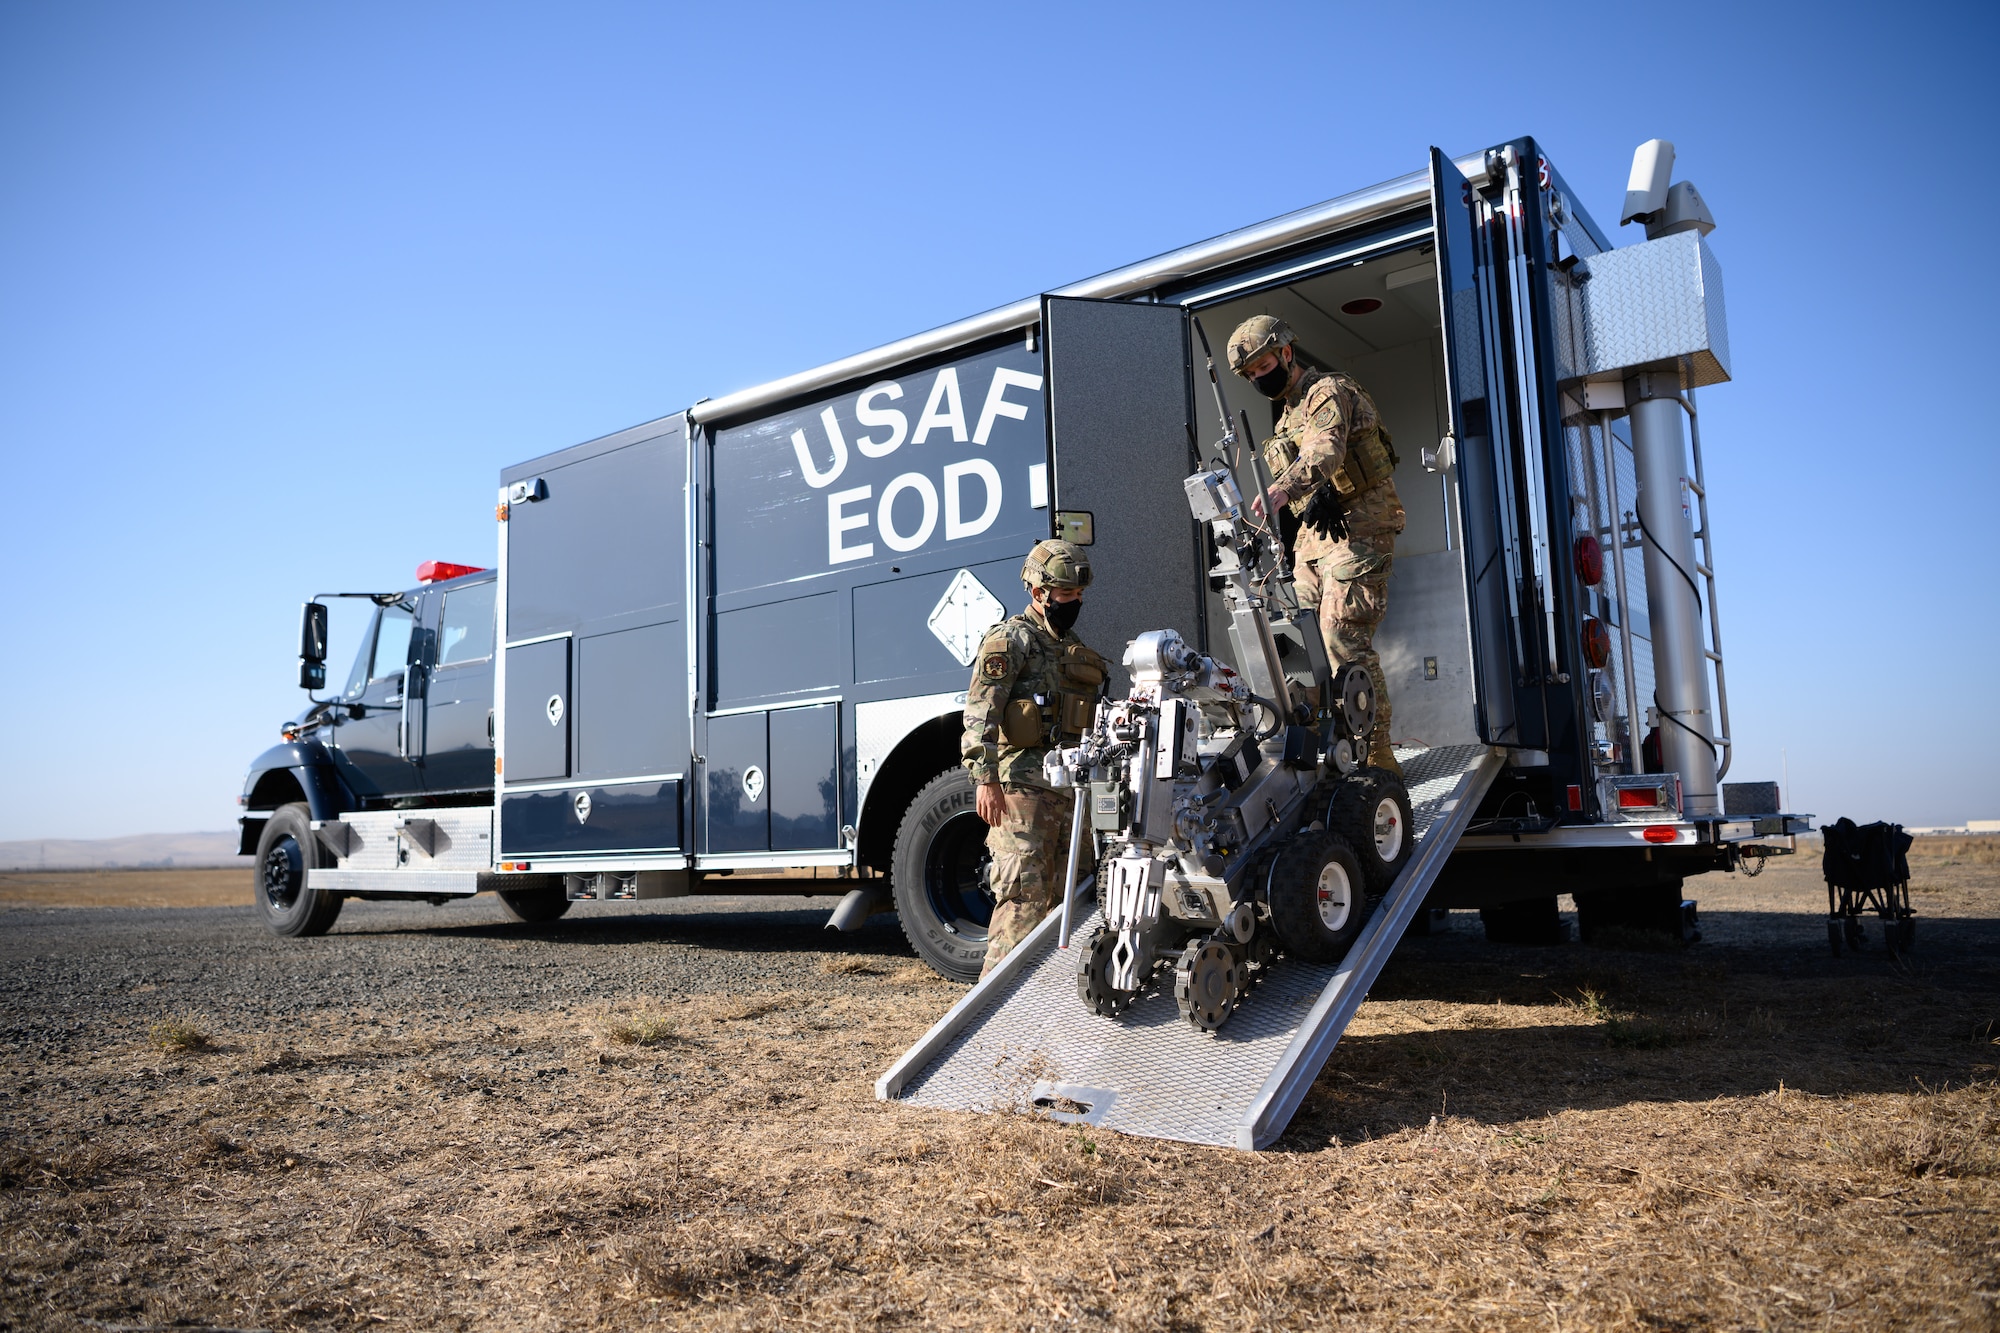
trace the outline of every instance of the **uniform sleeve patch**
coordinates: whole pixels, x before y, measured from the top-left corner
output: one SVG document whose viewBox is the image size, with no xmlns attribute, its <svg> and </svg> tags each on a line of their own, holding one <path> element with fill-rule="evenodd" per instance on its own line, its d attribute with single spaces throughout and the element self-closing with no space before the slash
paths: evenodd
<svg viewBox="0 0 2000 1333">
<path fill-rule="evenodd" d="M 997 681 L 1006 678 L 1009 673 L 1009 659 L 1005 653 L 994 652 L 986 654 L 982 661 L 981 671 L 984 678 Z"/>
<path fill-rule="evenodd" d="M 1311 420 L 1313 426 L 1320 429 L 1330 428 L 1338 418 L 1338 408 L 1334 402 L 1329 401 L 1323 405 L 1312 415 Z"/>
</svg>

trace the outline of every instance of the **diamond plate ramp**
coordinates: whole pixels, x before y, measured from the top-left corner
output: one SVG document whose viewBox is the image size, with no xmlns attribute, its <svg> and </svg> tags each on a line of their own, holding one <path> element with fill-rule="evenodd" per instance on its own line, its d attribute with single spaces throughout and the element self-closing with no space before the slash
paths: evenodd
<svg viewBox="0 0 2000 1333">
<path fill-rule="evenodd" d="M 1053 914 L 876 1082 L 877 1098 L 964 1112 L 1031 1111 L 1142 1136 L 1249 1149 L 1263 1148 L 1281 1134 L 1417 910 L 1501 763 L 1501 753 L 1479 745 L 1399 753 L 1411 799 L 1416 844 L 1413 856 L 1340 964 L 1311 964 L 1284 958 L 1217 1034 L 1203 1034 L 1181 1019 L 1172 996 L 1172 969 L 1163 967 L 1128 1012 L 1115 1019 L 1091 1014 L 1077 997 L 1074 952 L 1056 949 L 1060 913 Z M 1100 918 L 1093 909 L 1075 932 L 1082 937 Z"/>
</svg>

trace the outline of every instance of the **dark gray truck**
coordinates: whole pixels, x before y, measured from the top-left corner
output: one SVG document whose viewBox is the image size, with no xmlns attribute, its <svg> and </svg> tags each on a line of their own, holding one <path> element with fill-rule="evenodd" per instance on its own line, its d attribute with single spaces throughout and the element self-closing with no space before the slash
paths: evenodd
<svg viewBox="0 0 2000 1333">
<path fill-rule="evenodd" d="M 523 919 L 551 920 L 576 899 L 631 900 L 763 888 L 843 894 L 833 925 L 894 908 L 918 953 L 948 976 L 977 974 L 987 918 L 983 834 L 957 754 L 962 698 L 982 630 L 1024 604 L 1018 565 L 1033 541 L 1054 535 L 1091 543 L 1098 576 L 1078 631 L 1114 661 L 1138 633 L 1171 626 L 1198 652 L 1229 655 L 1213 551 L 1189 513 L 1182 480 L 1211 458 L 1218 435 L 1194 323 L 1216 343 L 1253 312 L 1285 317 L 1307 360 L 1348 370 L 1369 388 L 1403 454 L 1396 479 L 1409 514 L 1379 635 L 1405 767 L 1429 750 L 1492 754 L 1496 770 L 1426 891 L 1428 908 L 1479 908 L 1496 938 L 1545 939 L 1558 929 L 1557 895 L 1573 893 L 1586 933 L 1608 923 L 1683 932 L 1685 878 L 1784 850 L 1806 821 L 1780 811 L 1771 783 L 1721 787 L 1731 748 L 1694 390 L 1729 378 L 1719 273 L 1698 196 L 1659 173 L 1630 212 L 1649 239 L 1615 248 L 1532 138 L 1454 159 L 1440 153 L 1408 176 L 502 470 L 497 498 L 498 566 L 377 596 L 376 624 L 345 687 L 313 703 L 245 782 L 243 851 L 257 854 L 260 902 L 281 933 L 324 931 L 346 896 L 446 899 L 492 889 Z M 1225 374 L 1229 410 L 1267 434 L 1273 406 Z"/>
</svg>

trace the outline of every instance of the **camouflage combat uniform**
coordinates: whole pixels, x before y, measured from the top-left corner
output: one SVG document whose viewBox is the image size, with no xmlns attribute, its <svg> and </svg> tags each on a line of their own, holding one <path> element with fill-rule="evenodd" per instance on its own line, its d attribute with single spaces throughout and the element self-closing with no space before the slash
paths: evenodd
<svg viewBox="0 0 2000 1333">
<path fill-rule="evenodd" d="M 1083 646 L 1074 632 L 1057 637 L 1031 602 L 1030 608 L 990 629 L 978 652 L 964 710 L 962 760 L 976 785 L 999 781 L 1007 797 L 1004 821 L 989 831 L 987 845 L 991 855 L 990 888 L 995 900 L 983 971 L 989 971 L 1059 904 L 1075 796 L 1049 788 L 1042 767 L 1053 716 L 1047 705 L 1056 700 L 1063 649 Z M 1048 702 L 1036 706 L 1042 721 L 1041 744 L 1010 744 L 1003 731 L 1007 704 L 1038 699 Z"/>
<path fill-rule="evenodd" d="M 1346 515 L 1347 537 L 1337 541 L 1309 524 L 1300 526 L 1294 553 L 1294 574 L 1301 605 L 1316 605 L 1322 636 L 1333 664 L 1361 663 L 1374 681 L 1378 707 L 1372 747 L 1387 747 L 1390 738 L 1391 700 L 1372 638 L 1384 615 L 1396 539 L 1407 522 L 1389 467 L 1386 441 L 1373 400 L 1364 388 L 1346 375 L 1302 368 L 1285 401 L 1271 445 L 1283 442 L 1296 457 L 1273 481 L 1293 498 L 1287 507 L 1300 515 L 1319 486 L 1334 486 Z"/>
</svg>

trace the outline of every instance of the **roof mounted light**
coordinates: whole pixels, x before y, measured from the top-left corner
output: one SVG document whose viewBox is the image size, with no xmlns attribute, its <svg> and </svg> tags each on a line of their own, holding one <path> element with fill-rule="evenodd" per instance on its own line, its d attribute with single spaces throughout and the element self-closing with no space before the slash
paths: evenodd
<svg viewBox="0 0 2000 1333">
<path fill-rule="evenodd" d="M 418 582 L 426 584 L 453 579 L 467 575 L 484 572 L 483 567 L 470 566 L 438 561 L 428 561 L 418 565 L 416 576 Z"/>
</svg>

